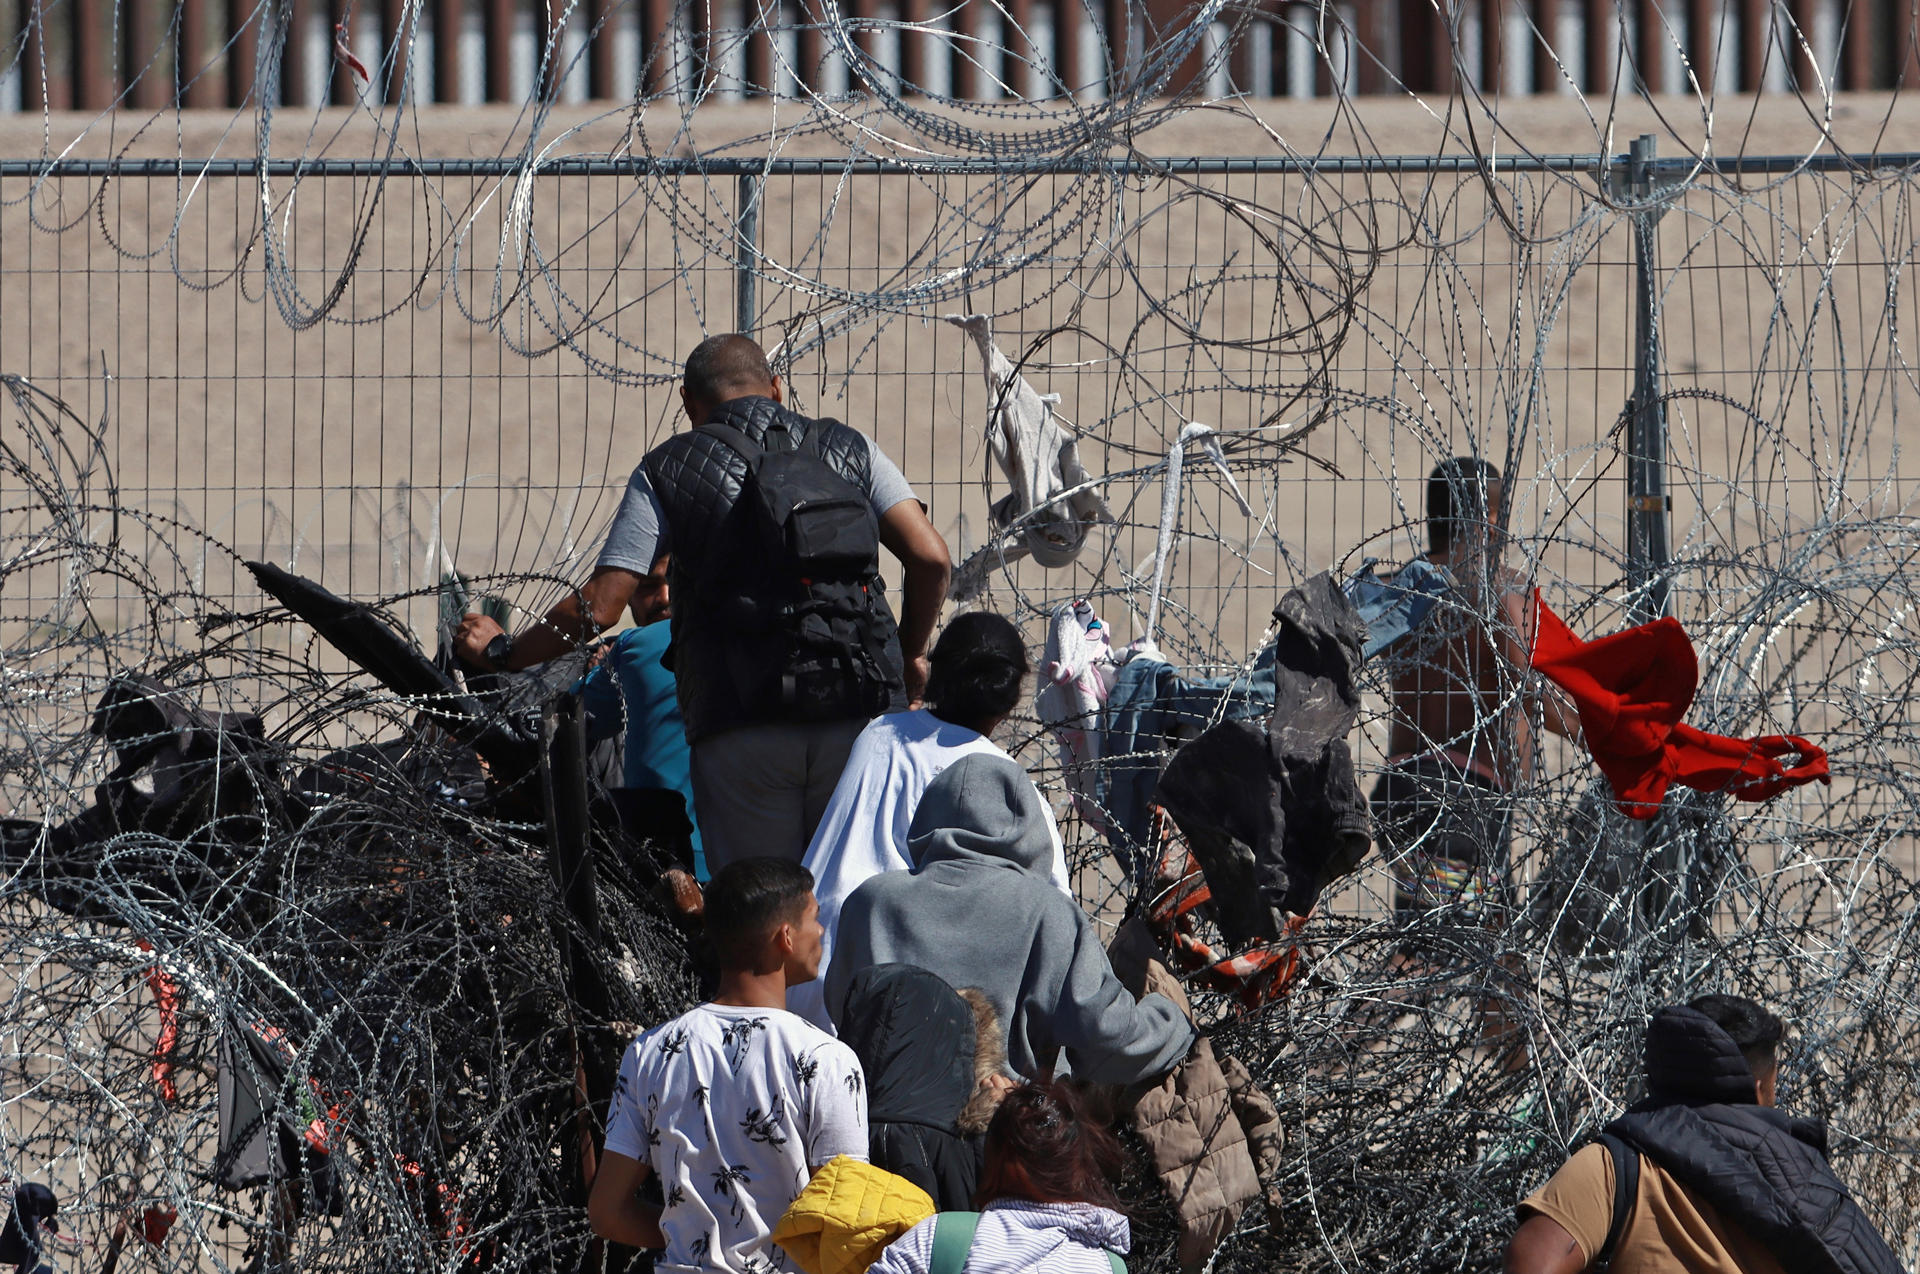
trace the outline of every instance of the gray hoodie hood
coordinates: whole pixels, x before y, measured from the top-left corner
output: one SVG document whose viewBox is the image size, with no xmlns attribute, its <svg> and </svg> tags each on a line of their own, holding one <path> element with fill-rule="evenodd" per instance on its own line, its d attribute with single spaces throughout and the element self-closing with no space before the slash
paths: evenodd
<svg viewBox="0 0 1920 1274">
<path fill-rule="evenodd" d="M 1014 868 L 1049 878 L 1054 852 L 1049 823 L 1035 788 L 1024 770 L 1011 760 L 985 753 L 966 756 L 950 765 L 925 789 L 909 829 L 909 855 L 917 873 L 946 862 L 967 867 L 990 866 Z"/>
<path fill-rule="evenodd" d="M 871 877 L 846 899 L 838 921 L 824 989 L 828 1012 L 841 1023 L 853 977 L 872 964 L 902 963 L 928 970 L 955 988 L 978 987 L 1005 1025 L 1008 1061 L 1021 1074 L 1037 1078 L 1052 1068 L 1057 1051 L 1065 1049 L 1074 1074 L 1095 1082 L 1126 1084 L 1164 1074 L 1183 1058 L 1195 1034 L 1184 1014 L 1164 996 L 1152 995 L 1137 1003 L 1116 978 L 1090 921 L 1050 880 L 1053 846 L 1044 807 L 1023 769 L 1006 757 L 978 754 L 958 759 L 927 787 L 908 834 L 915 869 Z"/>
</svg>

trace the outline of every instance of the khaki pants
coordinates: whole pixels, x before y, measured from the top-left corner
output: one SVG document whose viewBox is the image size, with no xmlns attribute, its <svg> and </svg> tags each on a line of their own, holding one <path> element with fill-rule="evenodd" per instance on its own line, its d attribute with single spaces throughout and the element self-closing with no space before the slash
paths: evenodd
<svg viewBox="0 0 1920 1274">
<path fill-rule="evenodd" d="M 864 719 L 815 725 L 767 724 L 741 727 L 699 740 L 691 748 L 691 771 L 697 817 L 709 871 L 716 872 L 737 859 L 755 856 L 779 856 L 798 862 L 803 856 L 834 791 L 855 740 L 868 723 Z"/>
</svg>

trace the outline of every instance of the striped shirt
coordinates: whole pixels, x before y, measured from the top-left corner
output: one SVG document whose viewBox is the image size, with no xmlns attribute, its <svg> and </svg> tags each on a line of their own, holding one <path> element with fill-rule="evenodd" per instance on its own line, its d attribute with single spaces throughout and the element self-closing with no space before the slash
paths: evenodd
<svg viewBox="0 0 1920 1274">
<path fill-rule="evenodd" d="M 1039 1204 L 1009 1198 L 991 1204 L 982 1212 L 964 1274 L 1113 1274 L 1108 1250 L 1124 1254 L 1131 1244 L 1127 1219 L 1115 1211 L 1088 1204 Z M 936 1218 L 920 1223 L 887 1247 L 868 1274 L 929 1274 Z"/>
</svg>

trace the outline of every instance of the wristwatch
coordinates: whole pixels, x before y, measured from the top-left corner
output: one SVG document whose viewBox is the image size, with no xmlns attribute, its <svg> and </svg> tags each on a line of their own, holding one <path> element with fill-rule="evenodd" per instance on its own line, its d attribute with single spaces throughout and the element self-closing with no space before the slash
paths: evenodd
<svg viewBox="0 0 1920 1274">
<path fill-rule="evenodd" d="M 509 634 L 502 632 L 489 641 L 482 652 L 489 664 L 497 671 L 507 671 L 512 656 L 514 643 L 512 638 Z"/>
</svg>

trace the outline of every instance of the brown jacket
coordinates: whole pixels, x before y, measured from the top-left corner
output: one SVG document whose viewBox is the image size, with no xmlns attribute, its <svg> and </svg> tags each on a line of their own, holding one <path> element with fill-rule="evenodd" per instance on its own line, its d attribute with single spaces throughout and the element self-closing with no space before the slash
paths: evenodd
<svg viewBox="0 0 1920 1274">
<path fill-rule="evenodd" d="M 1148 1147 L 1156 1174 L 1172 1198 L 1180 1225 L 1178 1256 L 1182 1270 L 1199 1270 L 1238 1221 L 1246 1206 L 1267 1193 L 1261 1181 L 1273 1179 L 1280 1165 L 1283 1143 L 1276 1109 L 1239 1060 L 1216 1054 L 1209 1039 L 1201 1035 L 1183 1063 L 1139 1097 L 1132 1113 L 1136 1129 Z M 1144 922 L 1136 917 L 1117 932 L 1109 952 L 1117 976 L 1137 997 L 1154 991 L 1168 996 L 1185 1012 L 1191 1012 L 1182 987 L 1160 961 L 1154 941 Z"/>
</svg>

